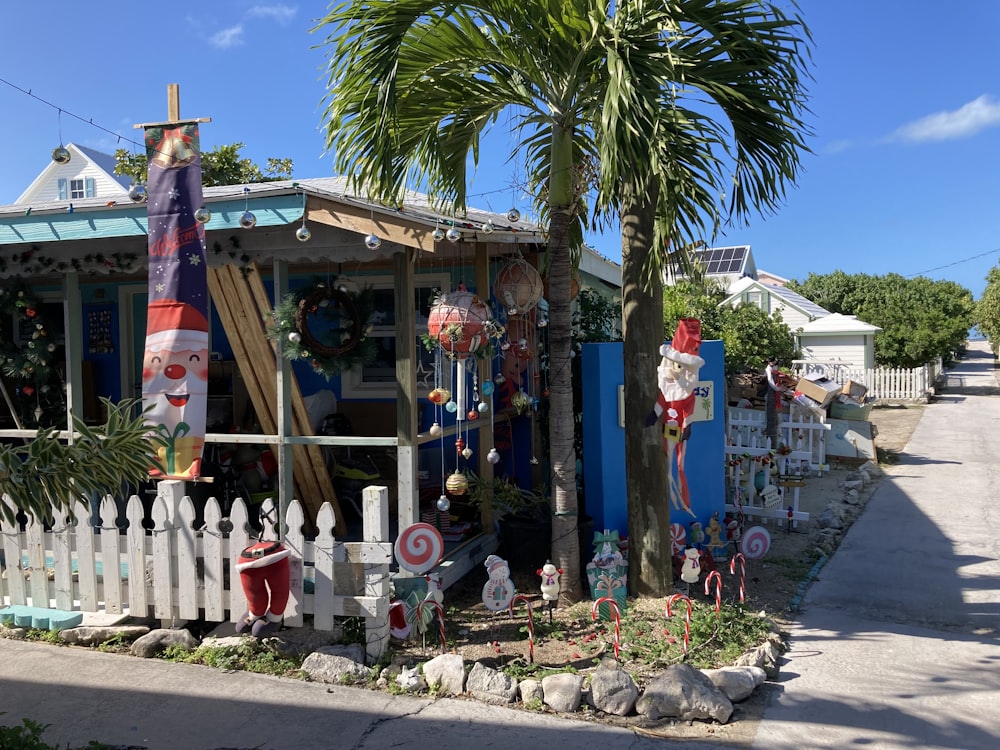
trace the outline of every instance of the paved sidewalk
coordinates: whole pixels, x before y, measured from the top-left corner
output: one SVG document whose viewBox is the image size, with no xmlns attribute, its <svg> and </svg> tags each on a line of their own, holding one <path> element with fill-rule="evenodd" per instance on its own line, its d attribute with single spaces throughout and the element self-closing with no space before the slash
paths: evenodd
<svg viewBox="0 0 1000 750">
<path fill-rule="evenodd" d="M 812 748 L 947 748 L 951 750 L 994 750 L 1000 746 L 1000 520 L 996 433 L 1000 412 L 1000 394 L 988 345 L 974 342 L 967 357 L 950 372 L 943 392 L 927 407 L 898 464 L 883 481 L 805 598 L 803 613 L 793 631 L 788 662 L 782 668 L 779 694 L 758 730 L 754 748 L 773 750 Z"/>
</svg>

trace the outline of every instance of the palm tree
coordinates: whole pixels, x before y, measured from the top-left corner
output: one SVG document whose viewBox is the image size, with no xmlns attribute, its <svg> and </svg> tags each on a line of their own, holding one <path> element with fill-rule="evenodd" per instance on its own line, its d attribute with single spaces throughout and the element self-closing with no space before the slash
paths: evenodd
<svg viewBox="0 0 1000 750">
<path fill-rule="evenodd" d="M 782 82 L 780 71 L 796 70 L 794 29 L 799 25 L 766 4 L 757 17 L 750 14 L 762 3 L 742 1 L 667 0 L 485 0 L 441 3 L 430 0 L 371 0 L 336 4 L 316 28 L 328 27 L 329 85 L 325 114 L 328 146 L 335 151 L 336 168 L 373 199 L 395 203 L 409 180 L 458 212 L 466 208 L 467 160 L 478 163 L 480 137 L 506 112 L 521 138 L 512 157 L 523 161 L 548 233 L 550 299 L 550 457 L 553 493 L 553 562 L 565 571 L 562 595 L 571 602 L 580 598 L 576 484 L 570 356 L 570 281 L 588 214 L 586 199 L 596 194 L 595 216 L 622 214 L 625 316 L 643 370 L 635 374 L 641 389 L 626 390 L 626 401 L 647 410 L 656 397 L 645 385 L 655 383 L 655 355 L 664 331 L 638 325 L 640 315 L 649 326 L 663 318 L 655 313 L 660 270 L 668 260 L 665 241 L 698 238 L 722 215 L 716 200 L 728 171 L 727 137 L 708 115 L 678 104 L 694 80 L 710 100 L 721 99 L 747 128 L 734 129 L 732 209 L 739 215 L 751 203 L 768 205 L 776 188 L 794 177 L 799 77 Z M 656 497 L 662 497 L 667 471 L 662 456 L 650 463 L 644 482 L 660 482 Z M 765 90 L 781 113 L 760 110 L 754 87 Z M 633 545 L 642 551 L 650 526 L 631 525 Z M 645 520 L 669 535 L 669 512 L 661 502 L 662 518 Z M 653 560 L 638 567 L 640 575 L 652 574 Z M 669 538 L 665 570 L 669 584 Z"/>
</svg>

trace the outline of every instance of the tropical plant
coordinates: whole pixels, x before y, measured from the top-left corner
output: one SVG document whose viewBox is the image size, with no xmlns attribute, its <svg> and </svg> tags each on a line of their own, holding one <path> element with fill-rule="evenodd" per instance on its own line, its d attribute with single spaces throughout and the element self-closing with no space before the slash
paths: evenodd
<svg viewBox="0 0 1000 750">
<path fill-rule="evenodd" d="M 713 1 L 484 0 L 442 3 L 431 0 L 374 0 L 336 3 L 316 28 L 328 30 L 329 85 L 325 114 L 328 145 L 335 151 L 336 170 L 349 176 L 352 189 L 395 206 L 405 187 L 419 187 L 456 213 L 466 209 L 468 165 L 478 163 L 481 135 L 506 112 L 511 132 L 519 134 L 512 158 L 522 161 L 548 234 L 550 410 L 549 441 L 553 494 L 552 561 L 565 571 L 562 599 L 580 598 L 576 472 L 570 356 L 570 272 L 579 252 L 591 194 L 598 216 L 622 215 L 626 360 L 635 364 L 626 378 L 626 414 L 645 414 L 655 399 L 655 373 L 662 305 L 660 272 L 670 260 L 666 248 L 719 225 L 718 195 L 731 183 L 730 214 L 742 217 L 751 206 L 772 207 L 797 170 L 797 151 L 802 148 L 800 38 L 805 27 L 771 4 L 745 0 Z M 662 501 L 667 472 L 652 431 L 631 419 L 626 442 L 641 449 L 630 458 L 629 503 L 643 509 L 629 515 L 637 592 L 665 593 L 670 583 L 669 525 Z M 707 103 L 720 109 L 731 133 L 699 109 Z M 685 109 L 680 99 L 695 92 L 704 100 Z"/>
<path fill-rule="evenodd" d="M 157 440 L 149 436 L 149 426 L 143 414 L 135 415 L 135 400 L 125 400 L 117 404 L 102 398 L 108 416 L 102 426 L 90 426 L 74 417 L 74 439 L 70 442 L 62 442 L 54 428 L 39 430 L 35 438 L 24 445 L 0 444 L 0 494 L 7 496 L 9 503 L 0 501 L 0 517 L 12 524 L 19 511 L 38 520 L 51 520 L 55 508 L 70 512 L 81 498 L 98 497 L 117 491 L 125 484 L 138 485 L 148 479 L 150 469 L 156 465 Z"/>
</svg>

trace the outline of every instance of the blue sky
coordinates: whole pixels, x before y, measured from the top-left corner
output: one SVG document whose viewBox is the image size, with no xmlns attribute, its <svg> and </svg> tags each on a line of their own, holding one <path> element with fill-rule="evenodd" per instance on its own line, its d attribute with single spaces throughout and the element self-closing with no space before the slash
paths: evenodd
<svg viewBox="0 0 1000 750">
<path fill-rule="evenodd" d="M 809 122 L 814 132 L 801 176 L 776 214 L 753 217 L 748 226 L 729 228 L 713 244 L 751 244 L 758 267 L 788 278 L 803 279 L 810 272 L 895 273 L 953 280 L 980 295 L 987 271 L 1000 260 L 1000 86 L 995 61 L 1000 4 L 994 0 L 957 0 L 946 5 L 928 0 L 802 0 L 800 9 L 815 38 Z M 277 3 L 218 0 L 198 6 L 168 7 L 113 0 L 101 3 L 15 3 L 4 11 L 5 42 L 0 47 L 0 78 L 32 93 L 33 97 L 0 82 L 0 141 L 6 145 L 0 176 L 0 204 L 12 203 L 44 167 L 59 138 L 109 152 L 140 139 L 132 124 L 166 119 L 166 84 L 180 83 L 182 116 L 214 118 L 201 128 L 204 148 L 243 141 L 246 155 L 263 164 L 269 156 L 293 158 L 296 178 L 332 175 L 321 125 L 325 77 L 321 35 L 308 33 L 327 3 Z M 524 211 L 528 205 L 511 186 L 513 174 L 504 149 L 489 153 L 470 191 L 475 205 L 503 212 L 516 201 Z M 589 238 L 600 254 L 619 261 L 619 238 L 612 232 Z"/>
</svg>

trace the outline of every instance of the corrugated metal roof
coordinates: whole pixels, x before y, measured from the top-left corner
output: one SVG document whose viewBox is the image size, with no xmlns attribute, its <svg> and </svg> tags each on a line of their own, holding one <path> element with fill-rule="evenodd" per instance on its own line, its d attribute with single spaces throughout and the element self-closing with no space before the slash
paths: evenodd
<svg viewBox="0 0 1000 750">
<path fill-rule="evenodd" d="M 829 311 L 814 302 L 799 294 L 783 286 L 758 282 L 770 294 L 781 299 L 793 307 L 797 308 L 805 314 L 815 319 L 831 315 Z"/>
</svg>

